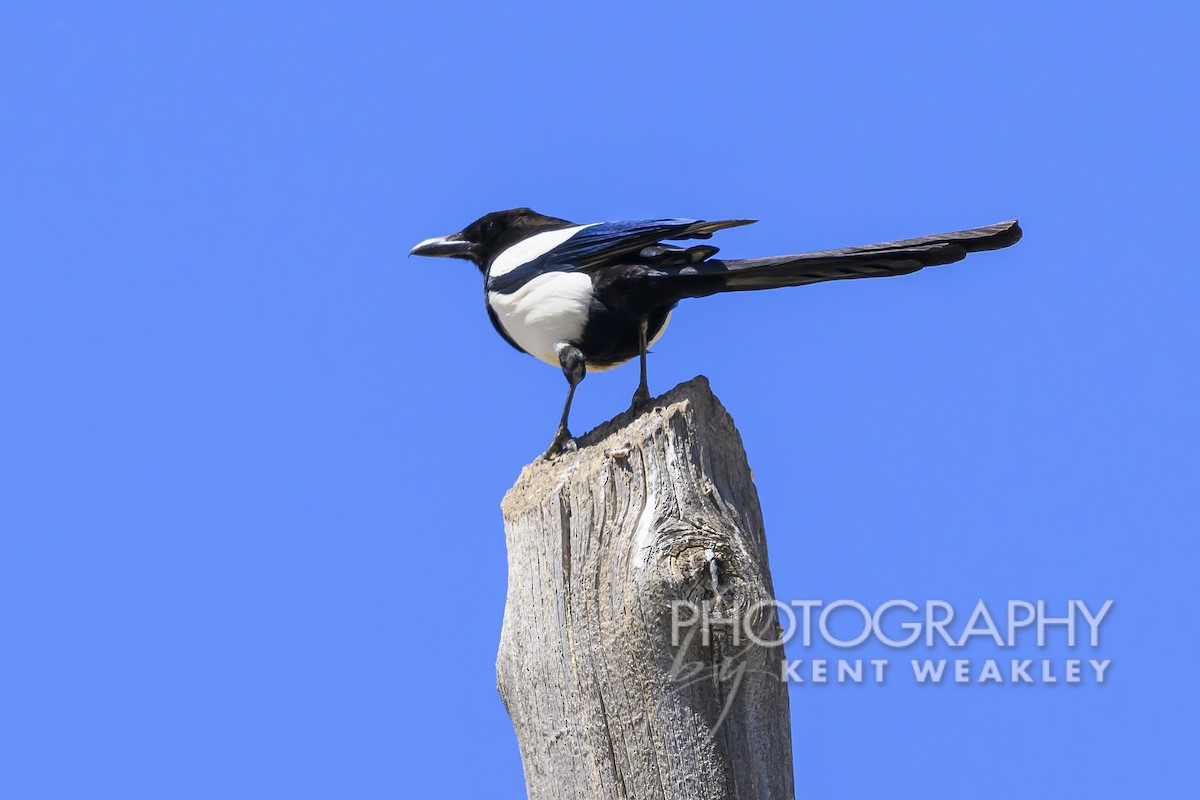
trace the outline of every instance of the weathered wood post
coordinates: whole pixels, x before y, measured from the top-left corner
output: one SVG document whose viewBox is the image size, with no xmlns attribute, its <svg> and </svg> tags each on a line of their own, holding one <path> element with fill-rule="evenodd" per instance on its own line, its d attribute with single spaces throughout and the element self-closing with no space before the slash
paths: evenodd
<svg viewBox="0 0 1200 800">
<path fill-rule="evenodd" d="M 781 679 L 782 650 L 759 505 L 739 433 L 702 376 L 681 385 L 654 401 L 654 409 L 632 420 L 628 412 L 581 438 L 578 452 L 527 466 L 503 501 L 508 553 L 508 591 L 497 666 L 498 686 L 516 729 L 530 800 L 793 798 L 787 684 Z"/>
</svg>

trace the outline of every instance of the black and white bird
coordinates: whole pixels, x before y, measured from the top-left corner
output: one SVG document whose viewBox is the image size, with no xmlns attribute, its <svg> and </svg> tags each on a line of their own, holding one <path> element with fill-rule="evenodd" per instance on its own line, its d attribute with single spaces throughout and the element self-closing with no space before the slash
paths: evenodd
<svg viewBox="0 0 1200 800">
<path fill-rule="evenodd" d="M 714 258 L 719 249 L 708 245 L 674 246 L 662 242 L 707 239 L 717 230 L 750 224 L 755 220 L 704 221 L 689 219 L 665 219 L 579 224 L 520 208 L 487 214 L 457 233 L 421 241 L 409 255 L 453 257 L 472 261 L 483 273 L 486 310 L 497 332 L 516 348 L 562 370 L 569 384 L 561 420 L 546 457 L 574 447 L 567 423 L 574 391 L 588 370 L 604 371 L 639 357 L 642 376 L 632 402 L 636 411 L 650 400 L 646 374 L 646 349 L 661 337 L 678 301 L 723 292 L 780 288 L 834 280 L 902 275 L 963 259 L 968 253 L 1003 248 L 1016 243 L 1023 235 L 1016 220 L 933 236 L 827 251 L 749 259 L 726 260 Z"/>
</svg>

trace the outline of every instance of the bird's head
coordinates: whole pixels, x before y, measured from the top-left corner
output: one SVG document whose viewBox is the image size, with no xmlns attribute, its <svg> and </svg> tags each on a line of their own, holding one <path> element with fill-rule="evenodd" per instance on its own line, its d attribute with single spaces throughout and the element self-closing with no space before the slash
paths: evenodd
<svg viewBox="0 0 1200 800">
<path fill-rule="evenodd" d="M 472 261 L 483 271 L 498 254 L 520 241 L 539 232 L 572 226 L 570 221 L 538 214 L 527 207 L 489 213 L 475 221 L 460 231 L 446 236 L 430 238 L 419 243 L 410 251 L 410 255 L 460 258 Z"/>
</svg>

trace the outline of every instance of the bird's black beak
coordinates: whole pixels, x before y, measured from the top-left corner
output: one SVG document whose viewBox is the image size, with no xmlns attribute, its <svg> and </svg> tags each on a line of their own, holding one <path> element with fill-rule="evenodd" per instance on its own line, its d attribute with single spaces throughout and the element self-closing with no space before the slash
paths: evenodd
<svg viewBox="0 0 1200 800">
<path fill-rule="evenodd" d="M 473 243 L 463 238 L 461 233 L 457 233 L 446 236 L 427 239 L 419 243 L 411 250 L 409 256 L 414 255 L 436 257 L 448 257 L 471 258 L 475 247 Z"/>
</svg>

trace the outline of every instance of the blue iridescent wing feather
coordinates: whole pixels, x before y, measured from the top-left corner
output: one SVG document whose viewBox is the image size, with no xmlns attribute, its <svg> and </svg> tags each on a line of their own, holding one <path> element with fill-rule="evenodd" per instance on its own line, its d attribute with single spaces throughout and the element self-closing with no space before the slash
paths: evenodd
<svg viewBox="0 0 1200 800">
<path fill-rule="evenodd" d="M 505 274 L 488 280 L 488 290 L 503 292 L 511 291 L 539 275 L 548 272 L 587 272 L 616 263 L 623 259 L 663 240 L 709 238 L 715 230 L 740 225 L 749 224 L 752 220 L 731 220 L 712 222 L 681 218 L 669 219 L 608 222 L 588 226 L 557 247 Z"/>
</svg>

